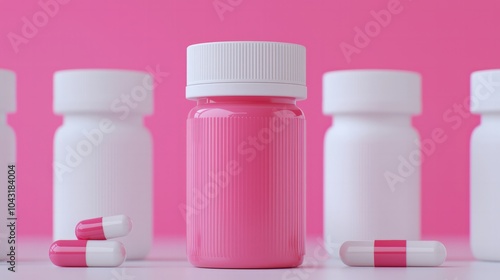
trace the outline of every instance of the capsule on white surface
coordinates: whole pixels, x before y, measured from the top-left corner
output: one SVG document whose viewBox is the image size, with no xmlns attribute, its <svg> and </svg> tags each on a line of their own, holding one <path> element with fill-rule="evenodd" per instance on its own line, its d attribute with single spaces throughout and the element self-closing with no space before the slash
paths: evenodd
<svg viewBox="0 0 500 280">
<path fill-rule="evenodd" d="M 132 229 L 132 221 L 128 216 L 124 215 L 114 215 L 116 216 L 111 216 L 95 218 L 81 221 L 77 225 L 75 229 L 75 234 L 79 240 L 106 240 L 108 239 L 126 236 Z"/>
<path fill-rule="evenodd" d="M 102 241 L 80 240 L 60 240 L 54 242 L 51 246 L 49 252 L 49 257 L 52 263 L 58 266 L 65 267 L 115 267 L 121 265 L 124 261 L 126 257 L 126 252 L 123 244 L 117 241 Z"/>
<path fill-rule="evenodd" d="M 343 243 L 340 249 L 340 256 L 343 263 L 349 266 L 395 267 L 430 266 L 440 266 L 445 260 L 447 255 L 445 246 L 441 243 L 437 241 L 417 241 L 395 240 L 376 240 L 374 241 L 347 241 Z"/>
</svg>

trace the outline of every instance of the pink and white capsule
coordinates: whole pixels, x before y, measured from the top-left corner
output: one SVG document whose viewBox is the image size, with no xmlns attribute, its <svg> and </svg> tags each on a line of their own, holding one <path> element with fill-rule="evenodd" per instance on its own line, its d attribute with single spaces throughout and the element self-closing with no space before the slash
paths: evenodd
<svg viewBox="0 0 500 280">
<path fill-rule="evenodd" d="M 81 221 L 77 225 L 75 229 L 75 234 L 79 240 L 106 240 L 108 239 L 126 236 L 132 229 L 132 221 L 128 216 L 124 215 L 115 215 L 117 216 L 112 216 L 96 218 Z"/>
<path fill-rule="evenodd" d="M 444 245 L 437 241 L 417 241 L 395 240 L 377 240 L 373 241 L 348 241 L 343 243 L 340 249 L 340 256 L 345 265 L 352 266 L 390 267 L 440 266 L 445 261 L 447 253 Z"/>
<path fill-rule="evenodd" d="M 49 252 L 49 257 L 53 264 L 63 267 L 115 267 L 121 265 L 124 261 L 126 257 L 126 252 L 123 244 L 117 241 L 101 241 L 79 240 L 60 240 L 54 242 L 51 246 Z"/>
</svg>

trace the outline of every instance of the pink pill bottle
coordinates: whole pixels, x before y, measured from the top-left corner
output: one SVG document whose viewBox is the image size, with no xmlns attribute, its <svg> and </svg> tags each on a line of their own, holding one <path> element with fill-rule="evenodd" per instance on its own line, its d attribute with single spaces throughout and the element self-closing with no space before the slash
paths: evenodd
<svg viewBox="0 0 500 280">
<path fill-rule="evenodd" d="M 187 254 L 191 263 L 199 267 L 222 268 L 270 268 L 295 267 L 301 264 L 305 251 L 305 193 L 306 189 L 305 148 L 306 143 L 304 114 L 296 105 L 296 101 L 307 98 L 307 89 L 305 83 L 305 47 L 296 44 L 269 42 L 215 42 L 189 46 L 187 50 L 187 77 L 186 98 L 198 102 L 190 112 L 187 121 L 187 199 L 184 211 L 187 225 Z"/>
</svg>

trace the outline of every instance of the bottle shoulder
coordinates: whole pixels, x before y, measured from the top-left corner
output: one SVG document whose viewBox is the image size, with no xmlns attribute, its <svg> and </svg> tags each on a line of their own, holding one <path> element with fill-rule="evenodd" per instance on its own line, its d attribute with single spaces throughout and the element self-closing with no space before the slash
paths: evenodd
<svg viewBox="0 0 500 280">
<path fill-rule="evenodd" d="M 64 139 L 69 140 L 74 139 L 87 138 L 93 135 L 101 135 L 106 138 L 113 139 L 134 139 L 144 141 L 149 141 L 152 139 L 152 135 L 149 129 L 142 123 L 136 123 L 122 122 L 117 120 L 103 119 L 99 121 L 91 120 L 81 120 L 68 122 L 64 122 L 56 129 L 54 137 L 56 141 Z"/>
<path fill-rule="evenodd" d="M 0 129 L 1 133 L 0 134 L 5 136 L 11 139 L 15 139 L 15 130 L 9 125 L 5 123 L 1 125 L 0 124 Z"/>
<path fill-rule="evenodd" d="M 364 126 L 366 125 L 339 126 L 333 125 L 328 128 L 325 134 L 325 141 L 337 141 L 335 140 L 344 141 L 364 142 L 379 141 L 415 141 L 416 139 L 420 139 L 420 135 L 417 129 L 410 125 L 406 126 L 393 126 L 389 125 L 385 126 Z"/>
<path fill-rule="evenodd" d="M 222 118 L 229 117 L 233 118 L 244 117 L 272 117 L 278 115 L 282 117 L 297 118 L 304 118 L 304 114 L 302 110 L 295 105 L 289 104 L 261 104 L 257 105 L 251 104 L 205 104 L 203 105 L 198 105 L 192 108 L 188 114 L 188 118 L 215 118 L 217 117 Z"/>
<path fill-rule="evenodd" d="M 481 141 L 499 141 L 500 143 L 500 131 L 496 126 L 481 124 L 479 125 L 473 129 L 471 136 L 471 140 L 472 142 Z"/>
<path fill-rule="evenodd" d="M 375 134 L 398 133 L 412 134 L 416 135 L 420 134 L 417 129 L 410 124 L 406 125 L 394 125 L 388 124 L 384 125 L 380 124 L 372 125 L 374 124 L 357 124 L 355 123 L 338 125 L 334 123 L 327 130 L 327 134 L 338 134 L 336 133 L 349 134 L 366 133 Z"/>
</svg>

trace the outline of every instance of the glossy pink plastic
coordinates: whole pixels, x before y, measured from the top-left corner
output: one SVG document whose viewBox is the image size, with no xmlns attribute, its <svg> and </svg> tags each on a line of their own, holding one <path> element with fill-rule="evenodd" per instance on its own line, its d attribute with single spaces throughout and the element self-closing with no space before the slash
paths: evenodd
<svg viewBox="0 0 500 280">
<path fill-rule="evenodd" d="M 295 104 L 295 98 L 279 97 L 212 97 L 198 99 L 198 105 L 190 112 L 187 124 L 187 244 L 188 258 L 193 265 L 201 267 L 228 268 L 266 268 L 295 267 L 302 263 L 304 253 L 305 223 L 305 121 L 303 113 Z"/>
</svg>

